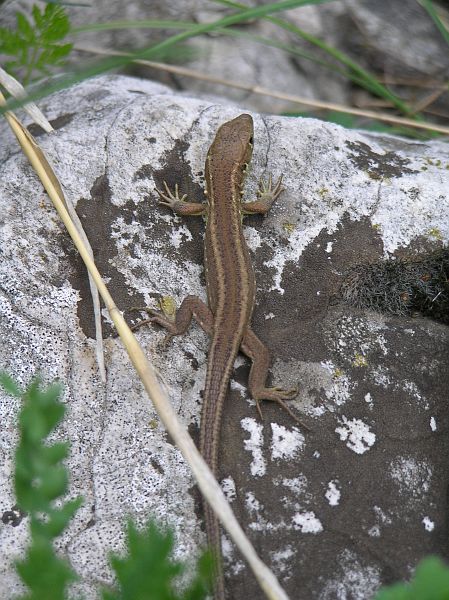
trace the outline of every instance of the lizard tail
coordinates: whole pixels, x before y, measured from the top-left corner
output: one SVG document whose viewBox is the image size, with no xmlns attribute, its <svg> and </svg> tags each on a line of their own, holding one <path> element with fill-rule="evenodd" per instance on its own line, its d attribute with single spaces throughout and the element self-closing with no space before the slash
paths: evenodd
<svg viewBox="0 0 449 600">
<path fill-rule="evenodd" d="M 200 451 L 216 478 L 217 475 L 218 455 L 221 419 L 224 403 L 227 393 L 229 381 L 239 346 L 239 340 L 229 340 L 228 346 L 223 338 L 218 342 L 213 338 L 208 357 L 208 363 L 201 419 Z M 214 600 L 225 600 L 225 590 L 222 560 L 220 527 L 218 519 L 210 506 L 204 501 L 205 521 L 208 545 L 213 557 L 214 569 L 214 582 L 213 586 Z"/>
</svg>

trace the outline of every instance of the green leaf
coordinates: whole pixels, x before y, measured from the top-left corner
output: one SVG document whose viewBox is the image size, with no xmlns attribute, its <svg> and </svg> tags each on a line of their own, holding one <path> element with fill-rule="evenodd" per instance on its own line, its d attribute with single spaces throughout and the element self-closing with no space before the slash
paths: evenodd
<svg viewBox="0 0 449 600">
<path fill-rule="evenodd" d="M 9 61 L 5 66 L 11 74 L 23 79 L 25 84 L 35 76 L 37 72 L 44 73 L 48 72 L 48 67 L 61 64 L 70 52 L 72 45 L 61 43 L 70 31 L 70 23 L 63 7 L 53 3 L 48 3 L 42 12 L 36 4 L 32 6 L 32 22 L 29 21 L 25 15 L 19 12 L 16 13 L 17 29 L 11 32 L 4 28 L 0 28 L 0 52 L 15 57 L 15 61 Z M 26 70 L 22 77 L 16 72 Z"/>
<path fill-rule="evenodd" d="M 46 531 L 50 537 L 54 538 L 60 535 L 66 527 L 68 522 L 69 522 L 83 503 L 83 499 L 79 496 L 78 498 L 68 501 L 59 509 L 52 510 L 49 515 L 49 521 L 45 525 Z"/>
<path fill-rule="evenodd" d="M 44 13 L 44 25 L 41 29 L 42 40 L 46 42 L 55 42 L 61 40 L 68 34 L 70 27 L 68 18 L 63 7 L 55 4 L 47 4 Z"/>
<path fill-rule="evenodd" d="M 29 43 L 33 43 L 35 39 L 35 33 L 33 28 L 24 14 L 18 12 L 17 14 L 16 12 L 17 28 L 18 33 L 22 35 L 21 36 L 22 40 Z"/>
<path fill-rule="evenodd" d="M 428 13 L 433 20 L 444 40 L 449 46 L 449 31 L 448 29 L 440 18 L 437 11 L 434 6 L 432 0 L 419 0 L 421 5 L 425 8 Z"/>
<path fill-rule="evenodd" d="M 17 600 L 62 600 L 66 600 L 66 591 L 69 584 L 77 579 L 69 564 L 56 556 L 51 543 L 44 541 L 34 542 L 27 552 L 24 560 L 16 563 L 16 569 L 22 580 L 29 587 L 29 593 Z"/>
<path fill-rule="evenodd" d="M 72 48 L 73 44 L 66 44 L 64 45 L 52 46 L 44 48 L 36 62 L 36 68 L 40 69 L 44 69 L 48 65 L 57 65 L 63 62 L 63 60 L 70 52 Z"/>
<path fill-rule="evenodd" d="M 444 564 L 442 560 L 436 557 L 427 557 L 419 563 L 416 569 L 415 575 L 412 581 L 408 584 L 402 583 L 395 584 L 389 587 L 381 589 L 373 600 L 449 600 L 449 570 L 448 566 Z"/>
<path fill-rule="evenodd" d="M 127 526 L 127 536 L 128 556 L 123 559 L 113 554 L 110 559 L 113 568 L 116 574 L 118 584 L 116 589 L 110 590 L 103 590 L 103 600 L 182 600 L 203 600 L 206 596 L 210 574 L 210 565 L 207 559 L 200 561 L 198 572 L 193 582 L 183 596 L 179 596 L 175 593 L 173 584 L 175 579 L 184 569 L 183 565 L 170 559 L 173 548 L 173 534 L 169 531 L 161 531 L 151 519 L 140 532 L 130 519 Z"/>
<path fill-rule="evenodd" d="M 62 533 L 81 504 L 80 498 L 69 501 L 57 508 L 53 505 L 67 490 L 68 474 L 61 461 L 68 455 L 68 443 L 47 444 L 45 438 L 58 424 L 63 417 L 66 408 L 58 401 L 63 389 L 59 383 L 53 384 L 42 390 L 40 378 L 35 378 L 22 395 L 23 404 L 19 417 L 19 430 L 20 438 L 16 453 L 14 484 L 18 506 L 30 515 L 31 544 L 23 560 L 16 563 L 17 572 L 28 588 L 28 592 L 19 600 L 66 600 L 68 585 L 77 578 L 69 564 L 55 555 L 52 540 Z M 6 381 L 12 389 L 17 388 L 16 383 L 3 377 L 2 381 Z"/>
<path fill-rule="evenodd" d="M 129 520 L 127 530 L 127 541 L 129 556 L 123 559 L 114 554 L 111 558 L 111 563 L 116 575 L 120 590 L 114 598 L 122 600 L 146 600 L 151 597 L 160 600 L 175 600 L 172 588 L 173 578 L 181 572 L 180 564 L 169 562 L 169 555 L 173 548 L 173 537 L 171 533 L 162 534 L 153 523 L 149 523 L 143 531 L 139 532 L 131 520 Z"/>
<path fill-rule="evenodd" d="M 42 29 L 44 25 L 43 13 L 41 11 L 38 5 L 34 4 L 32 8 L 32 15 L 35 22 L 37 28 Z"/>
<path fill-rule="evenodd" d="M 21 395 L 20 389 L 14 379 L 5 372 L 0 372 L 0 386 L 9 394 L 16 397 L 20 397 Z"/>
<path fill-rule="evenodd" d="M 198 600 L 207 596 L 212 590 L 213 576 L 212 578 L 213 568 L 213 560 L 211 552 L 206 552 L 198 559 L 197 572 L 191 584 L 182 596 L 182 600 Z"/>
<path fill-rule="evenodd" d="M 13 32 L 4 28 L 0 28 L 0 52 L 10 55 L 15 55 L 24 48 L 23 47 L 21 39 L 16 32 Z"/>
</svg>

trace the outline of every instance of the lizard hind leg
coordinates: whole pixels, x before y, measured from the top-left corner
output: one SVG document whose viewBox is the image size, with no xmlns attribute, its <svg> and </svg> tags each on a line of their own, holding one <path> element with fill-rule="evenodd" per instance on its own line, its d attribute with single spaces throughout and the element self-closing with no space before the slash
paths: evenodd
<svg viewBox="0 0 449 600">
<path fill-rule="evenodd" d="M 270 355 L 268 350 L 264 343 L 259 339 L 251 329 L 247 329 L 241 344 L 241 351 L 251 359 L 252 363 L 249 376 L 248 388 L 251 396 L 256 402 L 257 409 L 262 419 L 262 413 L 260 405 L 260 401 L 265 400 L 273 401 L 277 403 L 300 425 L 309 431 L 309 428 L 303 423 L 299 419 L 288 406 L 286 401 L 294 398 L 298 393 L 298 388 L 284 389 L 276 386 L 272 387 L 266 387 L 265 383 L 267 378 L 270 361 Z"/>
<path fill-rule="evenodd" d="M 162 311 L 150 308 L 138 309 L 131 310 L 144 310 L 150 317 L 141 321 L 132 327 L 133 331 L 144 325 L 155 323 L 165 328 L 168 332 L 164 341 L 164 345 L 170 341 L 172 337 L 185 333 L 189 326 L 192 319 L 196 320 L 203 330 L 209 335 L 212 333 L 213 325 L 213 315 L 209 308 L 201 299 L 196 296 L 190 295 L 185 298 L 177 310 L 173 302 L 169 304 L 169 308 L 164 300 L 161 303 Z"/>
</svg>

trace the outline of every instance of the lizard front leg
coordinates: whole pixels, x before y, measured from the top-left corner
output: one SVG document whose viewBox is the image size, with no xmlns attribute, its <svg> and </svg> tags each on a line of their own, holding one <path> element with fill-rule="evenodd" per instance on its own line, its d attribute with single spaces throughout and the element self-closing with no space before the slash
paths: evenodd
<svg viewBox="0 0 449 600">
<path fill-rule="evenodd" d="M 246 202 L 242 203 L 242 208 L 243 214 L 266 214 L 270 209 L 273 203 L 285 188 L 282 185 L 282 175 L 273 186 L 272 177 L 270 173 L 266 184 L 262 178 L 259 182 L 259 187 L 257 193 L 257 200 L 250 202 Z"/>
<path fill-rule="evenodd" d="M 186 194 L 179 196 L 179 191 L 178 184 L 175 184 L 175 192 L 173 193 L 166 182 L 164 180 L 165 193 L 156 188 L 156 191 L 159 195 L 160 199 L 159 203 L 164 206 L 167 206 L 173 210 L 176 214 L 184 216 L 200 216 L 205 214 L 207 209 L 207 205 L 202 203 L 192 202 L 188 201 Z"/>
</svg>

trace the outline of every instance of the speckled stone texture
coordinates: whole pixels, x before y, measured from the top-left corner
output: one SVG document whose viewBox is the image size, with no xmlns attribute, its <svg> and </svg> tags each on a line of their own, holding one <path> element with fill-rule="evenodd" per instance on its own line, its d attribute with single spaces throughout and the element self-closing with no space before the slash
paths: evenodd
<svg viewBox="0 0 449 600">
<path fill-rule="evenodd" d="M 289 405 L 311 430 L 303 429 L 276 405 L 264 403 L 262 423 L 246 390 L 249 364 L 242 356 L 237 360 L 223 422 L 220 452 L 220 478 L 236 513 L 263 559 L 275 570 L 292 600 L 368 600 L 381 584 L 410 576 L 418 560 L 431 552 L 447 557 L 449 331 L 446 325 L 409 309 L 393 315 L 386 301 L 383 313 L 353 299 L 372 290 L 351 279 L 351 294 L 343 293 L 350 273 L 376 264 L 377 273 L 394 259 L 414 261 L 439 254 L 449 240 L 449 148 L 443 141 L 421 142 L 356 131 L 313 120 L 255 115 L 255 152 L 246 187 L 246 198 L 254 196 L 260 175 L 284 175 L 285 191 L 267 216 L 245 218 L 245 234 L 255 266 L 258 286 L 253 328 L 273 352 L 271 382 L 287 387 L 299 383 L 299 396 Z M 38 370 L 46 381 L 59 377 L 64 383 L 68 416 L 53 438 L 70 440 L 71 497 L 82 493 L 86 501 L 58 545 L 82 578 L 72 591 L 94 600 L 98 584 L 111 582 L 107 552 L 123 549 L 124 516 L 131 514 L 141 522 L 151 513 L 175 528 L 179 556 L 191 555 L 205 542 L 198 493 L 182 456 L 165 433 L 105 316 L 107 385 L 100 384 L 94 355 L 92 310 L 85 270 L 49 201 L 4 122 L 0 126 L 0 254 L 0 368 L 7 368 L 24 386 Z M 219 125 L 246 110 L 176 95 L 162 85 L 114 75 L 90 81 L 45 100 L 41 105 L 57 131 L 49 136 L 29 127 L 51 160 L 68 197 L 72 198 L 92 244 L 97 262 L 120 309 L 155 304 L 162 294 L 179 300 L 189 293 L 205 298 L 202 258 L 203 219 L 181 219 L 157 204 L 155 189 L 165 180 L 193 198 L 201 198 L 205 154 Z M 137 335 L 165 382 L 179 415 L 196 438 L 209 342 L 197 325 L 165 349 L 159 347 L 164 333 L 156 328 L 142 328 Z M 28 520 L 12 511 L 15 504 L 11 477 L 18 401 L 0 393 L 0 600 L 10 600 L 21 588 L 10 563 L 26 546 Z M 261 593 L 237 550 L 223 537 L 229 599 L 259 598 Z M 381 288 L 395 307 L 400 286 Z M 428 281 L 425 267 L 416 277 Z"/>
</svg>

